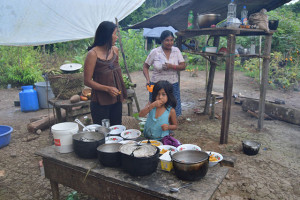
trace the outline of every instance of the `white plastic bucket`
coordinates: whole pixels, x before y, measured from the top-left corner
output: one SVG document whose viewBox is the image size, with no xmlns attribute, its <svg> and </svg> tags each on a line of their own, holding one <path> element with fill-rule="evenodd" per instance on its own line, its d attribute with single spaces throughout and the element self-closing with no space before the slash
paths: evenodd
<svg viewBox="0 0 300 200">
<path fill-rule="evenodd" d="M 47 108 L 52 108 L 53 106 L 48 103 L 48 100 L 53 99 L 55 97 L 50 86 L 50 83 L 48 82 L 37 82 L 36 84 L 35 82 L 36 89 L 38 96 L 38 97 L 40 108 L 44 109 Z"/>
<path fill-rule="evenodd" d="M 57 151 L 60 153 L 68 153 L 73 151 L 73 141 L 72 136 L 78 132 L 79 128 L 77 123 L 71 122 L 63 122 L 65 123 L 60 123 L 56 124 L 51 127 L 51 130 L 53 134 L 55 146 L 56 151 Z"/>
</svg>

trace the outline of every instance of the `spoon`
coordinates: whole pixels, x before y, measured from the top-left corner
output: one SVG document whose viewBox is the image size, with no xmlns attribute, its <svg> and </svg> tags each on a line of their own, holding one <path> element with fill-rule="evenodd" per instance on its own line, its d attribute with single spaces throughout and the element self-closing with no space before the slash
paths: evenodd
<svg viewBox="0 0 300 200">
<path fill-rule="evenodd" d="M 170 192 L 174 193 L 179 192 L 179 189 L 192 185 L 192 183 L 188 183 L 190 184 L 187 184 L 177 188 L 170 188 Z"/>
<path fill-rule="evenodd" d="M 79 119 L 75 119 L 75 123 L 76 122 L 84 128 L 89 132 L 91 132 L 91 130 L 84 125 Z"/>
</svg>

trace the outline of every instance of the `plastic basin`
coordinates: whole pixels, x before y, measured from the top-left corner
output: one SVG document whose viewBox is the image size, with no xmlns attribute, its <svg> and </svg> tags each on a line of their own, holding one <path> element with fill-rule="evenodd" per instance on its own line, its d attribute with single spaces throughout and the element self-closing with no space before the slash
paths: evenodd
<svg viewBox="0 0 300 200">
<path fill-rule="evenodd" d="M 13 128 L 9 126 L 1 125 L 0 126 L 0 148 L 1 148 L 8 145 L 10 142 L 11 137 L 11 133 L 13 130 Z"/>
</svg>

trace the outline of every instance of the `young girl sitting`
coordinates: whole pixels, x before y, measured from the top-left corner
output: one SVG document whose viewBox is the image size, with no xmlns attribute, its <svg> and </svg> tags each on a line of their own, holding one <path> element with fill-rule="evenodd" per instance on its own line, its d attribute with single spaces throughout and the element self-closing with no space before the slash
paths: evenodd
<svg viewBox="0 0 300 200">
<path fill-rule="evenodd" d="M 171 133 L 169 132 L 177 129 L 177 122 L 175 109 L 176 105 L 176 100 L 173 94 L 173 89 L 172 85 L 167 81 L 159 81 L 154 85 L 151 102 L 146 105 L 145 108 L 140 111 L 139 116 L 144 118 L 148 114 L 147 120 L 143 130 L 145 138 L 150 139 L 160 140 Z"/>
</svg>

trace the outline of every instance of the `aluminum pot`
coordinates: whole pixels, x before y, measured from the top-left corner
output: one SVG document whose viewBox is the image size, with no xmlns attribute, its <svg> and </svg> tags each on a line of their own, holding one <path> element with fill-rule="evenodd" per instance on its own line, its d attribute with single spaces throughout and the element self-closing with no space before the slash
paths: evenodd
<svg viewBox="0 0 300 200">
<path fill-rule="evenodd" d="M 121 152 L 121 164 L 123 169 L 133 176 L 142 176 L 149 175 L 156 171 L 159 161 L 159 152 L 160 152 L 159 148 L 150 144 L 143 145 L 144 146 L 148 145 L 155 149 L 154 153 L 152 156 L 144 157 L 136 157 L 133 152 L 129 155 Z M 139 145 L 135 144 L 124 144 L 120 149 L 126 145 L 136 145 L 136 148 L 139 148 Z"/>
<path fill-rule="evenodd" d="M 171 156 L 175 173 L 175 174 L 179 179 L 193 181 L 198 180 L 204 177 L 206 174 L 208 170 L 209 162 L 209 156 L 206 152 L 202 151 L 192 150 L 187 150 L 183 151 L 177 152 L 172 155 Z"/>
<path fill-rule="evenodd" d="M 243 151 L 245 154 L 250 155 L 256 155 L 259 151 L 261 144 L 257 142 L 248 140 L 244 140 L 246 141 L 242 141 Z"/>
<path fill-rule="evenodd" d="M 121 154 L 119 151 L 119 149 L 122 144 L 120 143 L 107 143 L 109 144 L 104 144 L 100 145 L 97 149 L 98 154 L 98 158 L 101 164 L 108 167 L 120 167 L 121 165 Z"/>
<path fill-rule="evenodd" d="M 95 132 L 96 132 L 104 134 L 105 137 L 109 136 L 109 134 L 111 130 L 110 129 L 103 126 L 99 127 L 98 126 L 95 130 Z"/>
<path fill-rule="evenodd" d="M 73 135 L 73 147 L 75 154 L 82 158 L 97 158 L 97 147 L 100 145 L 105 143 L 105 137 L 103 133 L 91 132 L 87 132 L 83 131 Z"/>
<path fill-rule="evenodd" d="M 203 14 L 199 15 L 198 13 L 197 20 L 197 24 L 199 28 L 209 28 L 211 25 L 216 24 L 221 21 L 221 15 L 219 14 Z"/>
</svg>

